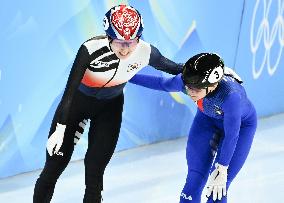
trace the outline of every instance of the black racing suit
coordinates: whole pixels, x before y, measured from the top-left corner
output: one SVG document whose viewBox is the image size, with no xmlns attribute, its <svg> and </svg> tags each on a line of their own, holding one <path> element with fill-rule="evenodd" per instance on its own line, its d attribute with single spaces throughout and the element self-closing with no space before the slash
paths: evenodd
<svg viewBox="0 0 284 203">
<path fill-rule="evenodd" d="M 88 148 L 84 159 L 85 167 L 85 188 L 84 202 L 90 202 L 95 203 L 100 202 L 103 185 L 103 177 L 104 171 L 114 152 L 118 139 L 122 118 L 123 104 L 124 102 L 123 89 L 125 85 L 139 70 L 148 65 L 171 74 L 179 74 L 182 70 L 182 66 L 173 62 L 161 55 L 157 48 L 140 39 L 137 47 L 127 59 L 119 59 L 111 50 L 107 37 L 97 37 L 89 40 L 82 44 L 78 52 L 71 70 L 63 96 L 53 119 L 49 134 L 49 138 L 55 130 L 57 122 L 66 126 L 63 143 L 60 149 L 60 153 L 50 156 L 47 152 L 45 166 L 38 179 L 35 186 L 33 200 L 34 203 L 47 203 L 51 201 L 55 186 L 57 180 L 66 167 L 70 160 L 74 149 L 74 139 L 77 132 L 82 133 L 83 129 L 80 127 L 79 123 L 86 119 L 90 119 L 90 126 L 88 134 Z"/>
</svg>

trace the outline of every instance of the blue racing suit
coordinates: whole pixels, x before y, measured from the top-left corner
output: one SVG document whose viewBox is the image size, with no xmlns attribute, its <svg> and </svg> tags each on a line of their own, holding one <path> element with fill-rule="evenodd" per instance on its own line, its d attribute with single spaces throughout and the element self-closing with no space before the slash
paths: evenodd
<svg viewBox="0 0 284 203">
<path fill-rule="evenodd" d="M 188 172 L 185 184 L 180 197 L 180 203 L 200 203 L 201 199 L 201 194 L 204 188 L 210 173 L 214 168 L 215 162 L 228 167 L 228 171 L 227 190 L 231 183 L 244 164 L 250 150 L 256 129 L 257 125 L 257 116 L 254 106 L 248 98 L 245 90 L 243 86 L 231 76 L 225 75 L 215 90 L 196 102 L 198 109 L 189 132 L 186 151 L 186 155 L 188 167 Z M 132 83 L 156 90 L 160 90 L 170 92 L 181 91 L 185 93 L 185 87 L 180 74 L 174 77 L 153 76 L 149 75 L 137 74 L 129 81 Z M 215 159 L 211 152 L 212 145 L 210 143 L 217 133 L 220 137 L 218 145 L 217 154 Z M 227 197 L 224 197 L 220 200 L 214 202 L 227 203 Z M 207 202 L 209 203 L 213 202 L 211 194 Z"/>
</svg>

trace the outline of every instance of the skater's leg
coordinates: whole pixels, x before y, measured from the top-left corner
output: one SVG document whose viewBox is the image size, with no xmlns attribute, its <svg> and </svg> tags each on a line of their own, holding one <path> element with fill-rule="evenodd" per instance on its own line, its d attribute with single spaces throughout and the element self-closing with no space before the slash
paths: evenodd
<svg viewBox="0 0 284 203">
<path fill-rule="evenodd" d="M 101 202 L 101 192 L 103 189 L 103 176 L 105 169 L 111 158 L 114 152 L 117 142 L 119 134 L 122 119 L 123 101 L 123 94 L 104 105 L 102 112 L 98 114 L 95 118 L 91 119 L 89 134 L 89 143 L 87 152 L 84 160 L 85 166 L 85 182 L 86 186 L 84 198 L 84 203 L 97 203 Z"/>
<path fill-rule="evenodd" d="M 212 162 L 214 157 L 212 153 L 212 147 L 216 147 L 216 144 L 212 145 L 212 140 L 215 133 L 215 130 L 212 125 L 212 121 L 206 116 L 202 113 L 198 111 L 195 117 L 190 130 L 188 140 L 186 151 L 187 160 L 188 168 L 188 173 L 185 185 L 181 194 L 180 203 L 200 203 L 202 191 L 206 183 Z"/>
<path fill-rule="evenodd" d="M 36 182 L 34 190 L 33 201 L 35 203 L 48 203 L 51 201 L 57 180 L 66 167 L 70 160 L 74 149 L 74 137 L 76 133 L 80 131 L 81 128 L 79 124 L 81 122 L 84 120 L 84 116 L 80 110 L 80 104 L 84 103 L 81 97 L 77 97 L 74 102 L 72 110 L 69 114 L 70 119 L 68 119 L 64 135 L 63 143 L 60 149 L 60 153 L 50 156 L 46 151 L 46 162 L 44 167 L 39 177 Z M 55 130 L 60 114 L 61 110 L 59 105 L 57 110 L 53 119 L 49 134 L 49 138 Z"/>
<path fill-rule="evenodd" d="M 51 200 L 57 180 L 66 167 L 69 162 L 71 158 L 74 146 L 74 139 L 75 138 L 70 135 L 71 133 L 75 134 L 73 130 L 67 127 L 66 130 L 63 143 L 61 147 L 60 151 L 62 154 L 61 155 L 55 154 L 51 157 L 47 152 L 46 155 L 46 162 L 44 167 L 39 177 L 36 182 L 36 184 L 34 190 L 33 202 L 36 203 L 49 203 Z"/>
</svg>

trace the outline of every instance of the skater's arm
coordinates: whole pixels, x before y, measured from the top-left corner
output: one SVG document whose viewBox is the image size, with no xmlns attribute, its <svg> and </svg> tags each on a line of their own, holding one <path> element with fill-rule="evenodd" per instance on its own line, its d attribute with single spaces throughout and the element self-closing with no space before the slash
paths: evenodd
<svg viewBox="0 0 284 203">
<path fill-rule="evenodd" d="M 67 121 L 68 115 L 69 110 L 70 112 L 70 108 L 74 95 L 78 88 L 85 72 L 89 63 L 89 53 L 87 49 L 83 44 L 78 51 L 69 75 L 66 87 L 65 88 L 60 104 L 60 110 L 61 110 L 59 118 L 58 123 L 65 125 Z"/>
<path fill-rule="evenodd" d="M 138 73 L 131 79 L 128 81 L 134 84 L 142 86 L 147 88 L 169 92 L 175 92 L 182 91 L 184 86 L 183 82 L 181 78 L 181 74 L 178 75 L 173 77 L 157 76 L 152 75 L 140 74 Z"/>
<path fill-rule="evenodd" d="M 153 67 L 158 70 L 159 70 L 175 75 L 182 73 L 183 68 L 183 64 L 179 63 L 176 63 L 167 58 L 163 56 L 157 48 L 151 45 L 151 52 L 150 56 L 149 65 Z"/>
<path fill-rule="evenodd" d="M 241 124 L 241 102 L 240 95 L 236 93 L 231 93 L 226 99 L 223 104 L 224 121 L 223 126 L 224 124 L 224 139 L 221 147 L 221 151 L 218 163 L 225 166 L 228 166 L 230 161 L 232 157 L 239 137 L 239 133 Z"/>
</svg>

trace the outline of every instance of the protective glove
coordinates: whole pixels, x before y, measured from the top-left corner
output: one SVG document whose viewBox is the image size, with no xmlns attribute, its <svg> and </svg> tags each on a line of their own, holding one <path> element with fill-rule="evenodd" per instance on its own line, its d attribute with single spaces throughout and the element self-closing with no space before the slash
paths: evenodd
<svg viewBox="0 0 284 203">
<path fill-rule="evenodd" d="M 242 82 L 243 84 L 243 80 L 241 78 L 235 71 L 228 67 L 224 67 L 224 74 L 227 75 L 231 76 L 232 77 L 236 80 L 237 80 L 237 82 L 241 84 Z"/>
<path fill-rule="evenodd" d="M 211 194 L 213 191 L 213 199 L 215 202 L 218 196 L 218 200 L 222 200 L 222 196 L 226 196 L 226 190 L 227 176 L 227 172 L 228 166 L 224 166 L 218 163 L 215 164 L 215 169 L 211 174 L 209 178 L 208 183 L 206 196 L 208 199 Z"/>
<path fill-rule="evenodd" d="M 64 125 L 57 123 L 56 129 L 52 135 L 49 138 L 46 145 L 47 150 L 50 156 L 52 156 L 54 154 L 58 154 L 59 151 L 61 147 L 63 142 L 64 134 L 66 126 L 67 125 Z"/>
</svg>

